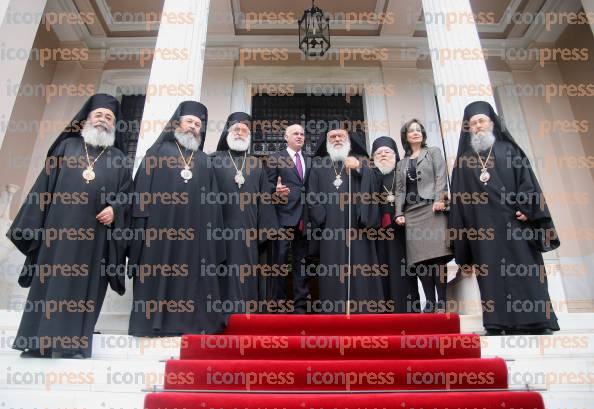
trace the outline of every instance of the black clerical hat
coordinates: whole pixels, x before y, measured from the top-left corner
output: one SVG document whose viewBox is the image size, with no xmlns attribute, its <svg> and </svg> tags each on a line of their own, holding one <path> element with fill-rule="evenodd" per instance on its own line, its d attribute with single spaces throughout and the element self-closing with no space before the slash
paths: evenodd
<svg viewBox="0 0 594 409">
<path fill-rule="evenodd" d="M 127 153 L 124 140 L 119 122 L 121 118 L 120 105 L 116 98 L 107 94 L 95 94 L 88 99 L 79 111 L 69 123 L 64 130 L 58 137 L 51 146 L 48 152 L 48 156 L 51 156 L 56 147 L 64 140 L 71 137 L 81 137 L 80 133 L 86 120 L 91 112 L 100 108 L 106 108 L 113 112 L 115 119 L 116 136 L 114 146 L 119 149 L 124 153 Z"/>
<path fill-rule="evenodd" d="M 391 149 L 395 152 L 396 156 L 396 159 L 399 160 L 399 155 L 396 143 L 394 139 L 388 136 L 380 136 L 373 142 L 372 147 L 372 156 L 379 148 L 383 147 L 387 147 Z"/>
<path fill-rule="evenodd" d="M 208 111 L 206 106 L 199 102 L 195 101 L 184 101 L 178 105 L 171 118 L 166 125 L 160 135 L 152 146 L 156 146 L 162 144 L 165 140 L 174 140 L 174 132 L 179 123 L 181 117 L 188 115 L 192 115 L 200 118 L 202 123 L 200 133 L 201 137 L 199 149 L 202 150 L 205 142 L 208 119 Z"/>
<path fill-rule="evenodd" d="M 179 106 L 179 117 L 188 115 L 192 115 L 200 118 L 203 122 L 207 121 L 208 115 L 208 110 L 206 106 L 199 102 L 195 101 L 183 101 Z"/>
<path fill-rule="evenodd" d="M 474 116 L 479 114 L 483 114 L 490 117 L 493 120 L 496 115 L 493 108 L 488 102 L 484 101 L 475 101 L 467 106 L 464 112 L 464 116 L 465 120 L 469 120 Z"/>
<path fill-rule="evenodd" d="M 216 150 L 219 151 L 226 151 L 230 149 L 227 142 L 227 135 L 230 128 L 234 125 L 238 123 L 245 123 L 252 132 L 252 117 L 248 114 L 244 112 L 235 112 L 230 114 L 227 120 L 224 128 L 220 137 Z"/>
<path fill-rule="evenodd" d="M 97 109 L 102 108 L 109 109 L 115 115 L 113 116 L 118 116 L 120 109 L 120 105 L 118 100 L 114 97 L 110 95 L 106 94 L 96 94 L 89 99 L 89 104 L 88 111 L 89 113 Z"/>
</svg>

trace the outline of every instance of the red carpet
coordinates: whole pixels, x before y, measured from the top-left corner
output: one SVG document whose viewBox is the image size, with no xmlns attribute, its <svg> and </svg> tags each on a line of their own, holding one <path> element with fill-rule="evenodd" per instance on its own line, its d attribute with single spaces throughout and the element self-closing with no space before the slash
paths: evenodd
<svg viewBox="0 0 594 409">
<path fill-rule="evenodd" d="M 456 314 L 432 314 L 398 315 L 233 315 L 224 335 L 187 335 L 182 338 L 180 358 L 167 361 L 165 372 L 165 392 L 148 394 L 144 402 L 147 409 L 226 408 L 258 409 L 275 407 L 282 408 L 361 408 L 365 407 L 432 408 L 488 408 L 544 409 L 543 400 L 537 392 L 508 392 L 507 367 L 501 358 L 481 359 L 480 336 L 459 334 L 460 322 Z"/>
<path fill-rule="evenodd" d="M 377 393 L 363 394 L 281 394 L 193 393 L 158 393 L 146 395 L 145 408 L 150 409 L 216 408 L 221 409 L 330 409 L 338 408 L 361 409 L 383 408 L 414 409 L 498 409 L 506 408 L 523 409 L 544 409 L 542 398 L 537 392 L 478 392 L 472 393 L 453 392 L 449 393 L 395 393 L 381 394 Z"/>
<path fill-rule="evenodd" d="M 294 360 L 302 359 L 305 355 L 310 360 L 349 359 L 353 360 L 364 359 L 369 360 L 392 359 L 441 359 L 464 358 L 480 358 L 480 336 L 473 334 L 460 334 L 438 335 L 425 335 L 399 336 L 388 335 L 382 336 L 290 336 L 268 335 L 187 335 L 182 338 L 180 360 L 195 360 L 206 359 L 215 360 L 230 359 L 237 360 L 241 359 Z"/>
<path fill-rule="evenodd" d="M 292 315 L 270 314 L 248 314 L 230 316 L 229 322 L 224 334 L 229 335 L 363 335 L 367 336 L 376 335 L 454 334 L 460 333 L 460 323 L 458 314 L 360 314 L 347 316 L 343 315 L 306 315 L 296 314 Z"/>
<path fill-rule="evenodd" d="M 507 367 L 503 359 L 473 359 L 431 360 L 394 360 L 374 361 L 370 360 L 292 361 L 232 360 L 215 361 L 211 360 L 168 360 L 165 372 L 173 376 L 166 377 L 165 389 L 178 390 L 261 390 L 284 391 L 291 390 L 314 391 L 383 390 L 446 389 L 507 389 Z"/>
</svg>

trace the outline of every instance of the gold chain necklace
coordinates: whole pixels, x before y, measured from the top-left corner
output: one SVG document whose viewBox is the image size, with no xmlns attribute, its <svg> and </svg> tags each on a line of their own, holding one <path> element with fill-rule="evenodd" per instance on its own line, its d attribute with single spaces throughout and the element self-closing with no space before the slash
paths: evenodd
<svg viewBox="0 0 594 409">
<path fill-rule="evenodd" d="M 339 189 L 343 182 L 341 176 L 341 174 L 344 168 L 344 161 L 340 171 L 341 172 L 337 172 L 334 162 L 332 162 L 334 171 L 336 176 L 336 177 L 333 183 L 337 190 Z"/>
<path fill-rule="evenodd" d="M 176 147 L 177 145 L 182 160 L 184 164 L 184 169 L 181 170 L 180 174 L 183 179 L 184 179 L 184 183 L 188 183 L 188 181 L 192 179 L 193 175 L 192 171 L 190 170 L 190 166 L 192 162 L 193 156 L 195 152 L 195 151 L 192 150 L 191 154 L 187 162 L 177 141 L 176 142 Z"/>
<path fill-rule="evenodd" d="M 490 177 L 491 177 L 487 169 L 487 165 L 491 156 L 492 151 L 493 147 L 494 143 L 490 148 L 488 155 L 484 163 L 481 156 L 477 151 L 477 155 L 481 164 L 481 172 L 479 178 L 479 179 L 485 186 L 490 179 Z"/>
<path fill-rule="evenodd" d="M 388 195 L 387 197 L 387 201 L 393 206 L 395 205 L 395 198 L 394 189 L 396 177 L 396 171 L 394 170 L 393 172 L 394 174 L 391 187 L 389 191 L 383 183 L 382 186 Z"/>
<path fill-rule="evenodd" d="M 245 182 L 245 178 L 243 174 L 243 170 L 246 162 L 247 155 L 247 151 L 245 152 L 243 162 L 241 168 L 242 169 L 238 169 L 232 156 L 230 152 L 229 150 L 228 152 L 229 156 L 236 170 L 236 173 L 234 179 L 235 182 L 238 186 L 240 189 Z"/>
<path fill-rule="evenodd" d="M 104 147 L 103 149 L 97 157 L 91 163 L 86 142 L 84 142 L 85 151 L 86 155 L 87 163 L 87 168 L 83 171 L 82 175 L 87 184 L 88 184 L 93 180 L 95 179 L 96 175 L 94 171 L 94 166 L 97 161 L 105 151 L 106 151 L 107 147 Z"/>
</svg>

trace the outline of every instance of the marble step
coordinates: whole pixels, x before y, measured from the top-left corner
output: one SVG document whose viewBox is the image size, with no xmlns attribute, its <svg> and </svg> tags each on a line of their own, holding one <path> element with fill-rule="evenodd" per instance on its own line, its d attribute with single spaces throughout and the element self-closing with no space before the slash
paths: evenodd
<svg viewBox="0 0 594 409">
<path fill-rule="evenodd" d="M 561 331 L 559 332 L 594 332 L 594 313 L 569 313 L 563 312 L 557 314 Z M 129 321 L 129 313 L 102 312 L 95 329 L 100 332 L 112 334 L 127 334 Z M 480 333 L 484 332 L 481 315 L 461 315 L 461 332 L 466 333 Z M 0 329 L 17 329 L 21 318 L 21 311 L 0 309 Z"/>
</svg>

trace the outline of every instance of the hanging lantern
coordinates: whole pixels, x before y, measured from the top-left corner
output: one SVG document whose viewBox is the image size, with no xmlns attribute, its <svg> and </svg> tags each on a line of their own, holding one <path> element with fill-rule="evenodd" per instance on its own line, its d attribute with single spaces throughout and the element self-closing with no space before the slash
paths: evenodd
<svg viewBox="0 0 594 409">
<path fill-rule="evenodd" d="M 327 52 L 330 46 L 329 18 L 325 17 L 323 12 L 320 8 L 316 7 L 314 1 L 312 0 L 312 7 L 304 11 L 304 14 L 298 22 L 299 26 L 299 47 L 306 56 L 322 56 Z"/>
</svg>

